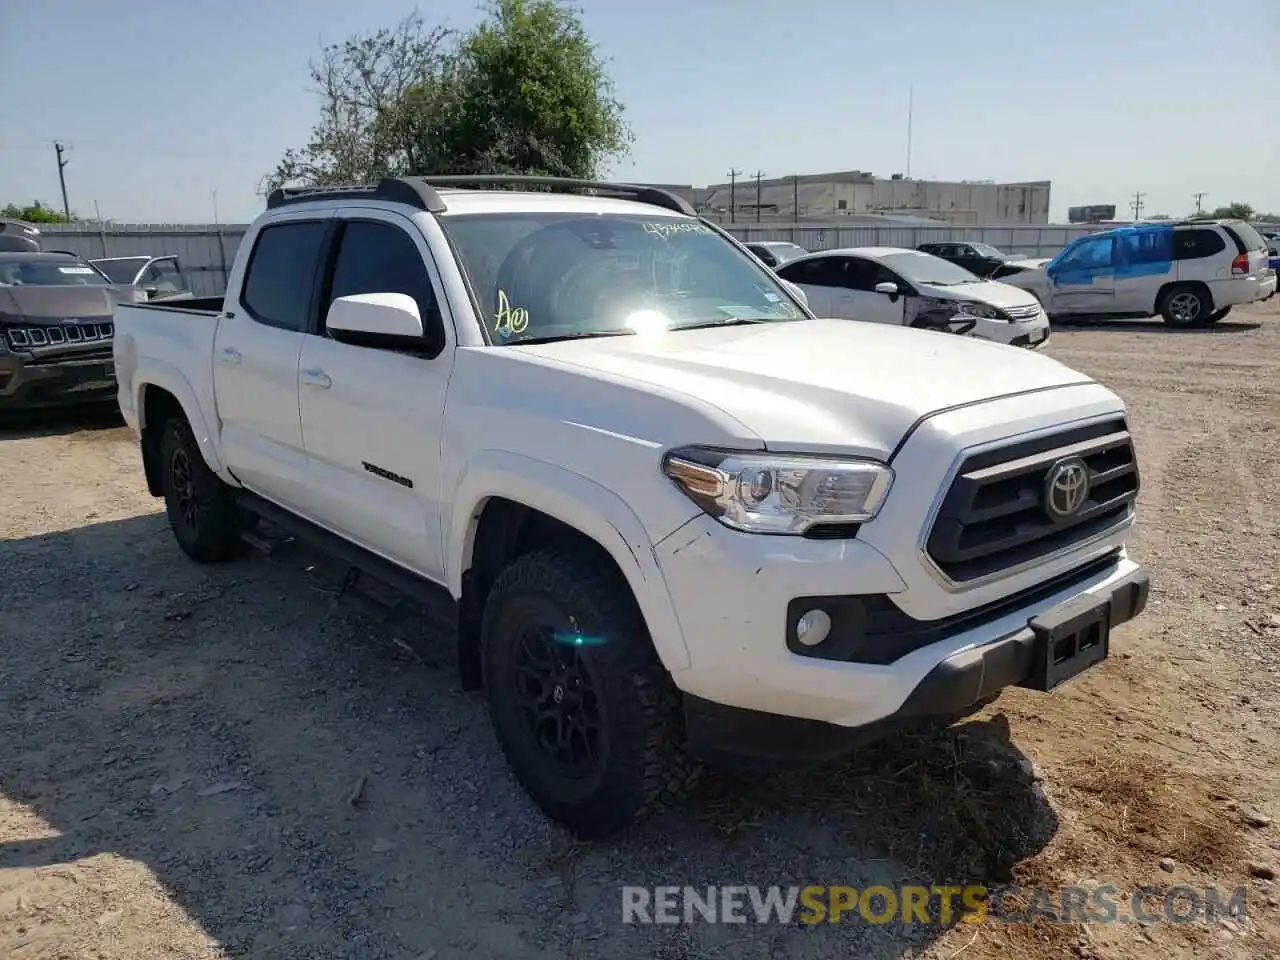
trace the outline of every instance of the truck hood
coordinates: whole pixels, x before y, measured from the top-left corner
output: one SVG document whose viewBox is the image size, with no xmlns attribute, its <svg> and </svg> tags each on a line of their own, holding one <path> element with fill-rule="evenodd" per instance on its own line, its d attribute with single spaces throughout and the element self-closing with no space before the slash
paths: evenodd
<svg viewBox="0 0 1280 960">
<path fill-rule="evenodd" d="M 99 322 L 110 320 L 117 304 L 130 299 L 116 288 L 107 286 L 33 285 L 29 286 L 0 286 L 0 322 L 27 322 L 57 324 L 65 320 L 92 319 Z"/>
<path fill-rule="evenodd" d="M 963 301 L 974 300 L 999 308 L 1034 306 L 1037 302 L 1033 296 L 1025 291 L 998 281 L 981 280 L 973 282 L 941 286 L 929 284 L 917 284 L 931 296 L 938 299 Z"/>
<path fill-rule="evenodd" d="M 886 458 L 918 419 L 946 409 L 1018 393 L 1093 382 L 1089 378 L 1042 354 L 952 334 L 838 319 L 819 319 L 503 347 L 610 380 L 640 384 L 713 406 L 756 435 L 764 446 L 779 450 L 850 453 Z M 704 438 L 689 437 L 687 443 L 704 442 Z"/>
</svg>

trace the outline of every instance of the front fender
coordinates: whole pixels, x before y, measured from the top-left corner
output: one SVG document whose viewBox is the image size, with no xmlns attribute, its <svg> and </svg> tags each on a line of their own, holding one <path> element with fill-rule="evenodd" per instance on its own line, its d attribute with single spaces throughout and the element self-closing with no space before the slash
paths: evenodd
<svg viewBox="0 0 1280 960">
<path fill-rule="evenodd" d="M 456 507 L 446 529 L 445 557 L 449 588 L 455 597 L 462 595 L 462 573 L 470 567 L 474 539 L 485 504 L 492 497 L 502 497 L 543 512 L 591 538 L 609 553 L 629 583 L 663 664 L 670 673 L 689 667 L 689 653 L 669 593 L 645 529 L 630 507 L 612 491 L 583 476 L 550 463 L 503 451 L 480 451 L 470 461 L 450 500 Z"/>
<path fill-rule="evenodd" d="M 155 387 L 168 392 L 177 399 L 190 425 L 206 463 L 223 480 L 235 486 L 240 485 L 227 469 L 215 436 L 210 430 L 195 391 L 183 373 L 174 365 L 152 358 L 141 359 L 134 375 L 134 408 L 139 431 L 149 426 L 145 421 L 146 412 L 145 397 L 147 388 Z"/>
</svg>

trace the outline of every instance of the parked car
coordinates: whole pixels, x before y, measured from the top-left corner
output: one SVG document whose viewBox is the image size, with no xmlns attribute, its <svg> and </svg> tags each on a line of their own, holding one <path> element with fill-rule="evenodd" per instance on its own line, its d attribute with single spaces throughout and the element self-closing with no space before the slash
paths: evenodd
<svg viewBox="0 0 1280 960">
<path fill-rule="evenodd" d="M 781 241 L 751 241 L 743 243 L 747 249 L 768 266 L 775 269 L 781 265 L 800 256 L 806 255 L 807 251 L 802 247 L 793 243 Z"/>
<path fill-rule="evenodd" d="M 114 285 L 88 263 L 74 254 L 49 252 L 33 253 L 0 252 L 0 410 L 100 401 L 113 402 L 116 394 L 115 369 L 112 357 L 113 313 L 118 304 L 139 300 L 131 287 Z"/>
<path fill-rule="evenodd" d="M 1273 238 L 1268 239 L 1268 266 L 1273 271 L 1280 271 L 1280 238 Z"/>
<path fill-rule="evenodd" d="M 1042 354 L 882 325 L 814 318 L 786 285 L 717 225 L 698 219 L 685 200 L 654 188 L 530 177 L 389 178 L 375 188 L 276 190 L 238 248 L 224 303 L 213 311 L 157 304 L 120 307 L 115 352 L 121 411 L 139 438 L 147 488 L 163 501 L 178 546 L 200 563 L 234 556 L 246 524 L 263 517 L 456 618 L 463 687 L 485 690 L 498 741 L 522 785 L 547 814 L 585 838 L 608 835 L 690 781 L 691 758 L 747 757 L 764 764 L 829 761 L 902 721 L 950 722 L 1014 684 L 1047 691 L 1107 658 L 1109 632 L 1144 609 L 1149 578 L 1125 551 L 1140 481 L 1123 402 L 1108 388 Z"/>
<path fill-rule="evenodd" d="M 917 250 L 886 247 L 868 247 L 816 252 L 791 261 L 778 270 L 779 276 L 801 287 L 817 315 L 911 327 L 929 327 L 1017 346 L 1042 348 L 1050 337 L 1049 321 L 1034 296 L 1003 283 L 981 279 L 956 264 Z"/>
<path fill-rule="evenodd" d="M 1162 317 L 1165 323 L 1175 327 L 1206 327 L 1224 318 L 1233 306 L 1270 298 L 1276 291 L 1276 270 L 1270 266 L 1265 240 L 1247 222 L 1236 220 L 1199 220 L 1129 225 L 1076 238 L 1041 270 L 1030 270 L 1006 277 L 1003 281 L 1034 293 L 1051 316 Z"/>
<path fill-rule="evenodd" d="M 142 290 L 149 300 L 189 299 L 194 296 L 184 273 L 178 256 L 174 255 L 158 256 L 132 256 L 94 259 L 89 261 L 116 283 L 135 286 Z"/>
<path fill-rule="evenodd" d="M 1045 264 L 1048 259 L 1026 258 L 1005 253 L 993 246 L 978 242 L 935 242 L 918 245 L 917 250 L 945 259 L 962 267 L 981 278 L 996 279 Z"/>
<path fill-rule="evenodd" d="M 38 252 L 41 248 L 41 236 L 38 228 L 31 224 L 15 219 L 0 218 L 0 252 Z"/>
</svg>

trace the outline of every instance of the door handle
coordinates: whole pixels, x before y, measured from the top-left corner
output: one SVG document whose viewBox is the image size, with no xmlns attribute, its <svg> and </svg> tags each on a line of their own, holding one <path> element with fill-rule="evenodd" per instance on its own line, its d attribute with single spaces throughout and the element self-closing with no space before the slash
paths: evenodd
<svg viewBox="0 0 1280 960">
<path fill-rule="evenodd" d="M 240 352 L 234 348 L 230 347 L 221 349 L 219 357 L 221 363 L 228 365 L 239 365 L 242 360 L 242 356 Z"/>
<path fill-rule="evenodd" d="M 302 371 L 302 382 L 304 386 L 320 389 L 328 389 L 332 384 L 331 378 L 318 368 L 311 368 Z"/>
</svg>

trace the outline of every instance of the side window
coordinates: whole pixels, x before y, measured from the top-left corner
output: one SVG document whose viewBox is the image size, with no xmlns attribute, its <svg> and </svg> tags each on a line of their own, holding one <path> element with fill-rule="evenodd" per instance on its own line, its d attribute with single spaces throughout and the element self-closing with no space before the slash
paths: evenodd
<svg viewBox="0 0 1280 960">
<path fill-rule="evenodd" d="M 870 289 L 874 290 L 876 285 L 886 282 L 890 282 L 896 284 L 900 293 L 905 295 L 914 293 L 915 291 L 911 284 L 882 264 L 869 264 L 873 269 L 872 285 Z"/>
<path fill-rule="evenodd" d="M 1135 265 L 1157 263 L 1169 263 L 1173 257 L 1173 231 L 1166 229 L 1140 231 L 1123 235 L 1117 238 L 1115 257 L 1117 264 L 1126 265 Z"/>
<path fill-rule="evenodd" d="M 789 264 L 781 268 L 779 276 L 793 283 L 831 287 L 841 286 L 844 282 L 843 275 L 842 258 L 830 257 L 821 257 Z"/>
<path fill-rule="evenodd" d="M 259 234 L 250 257 L 240 299 L 245 309 L 255 320 L 268 325 L 301 332 L 307 330 L 311 313 L 314 278 L 325 236 L 326 224 L 322 221 L 292 221 L 266 227 Z"/>
<path fill-rule="evenodd" d="M 1113 237 L 1105 236 L 1085 240 L 1066 253 L 1057 266 L 1062 269 L 1075 270 L 1099 269 L 1111 266 L 1113 253 Z"/>
<path fill-rule="evenodd" d="M 955 245 L 952 249 L 952 255 L 957 257 L 970 258 L 978 256 L 977 252 L 970 246 L 966 245 Z"/>
<path fill-rule="evenodd" d="M 1173 260 L 1190 260 L 1211 256 L 1223 251 L 1227 244 L 1215 230 L 1200 228 L 1174 231 Z"/>
<path fill-rule="evenodd" d="M 844 285 L 850 289 L 867 292 L 874 291 L 877 272 L 877 265 L 870 261 L 851 257 L 848 261 L 847 275 Z"/>
<path fill-rule="evenodd" d="M 404 230 L 385 222 L 352 220 L 343 225 L 330 283 L 326 307 L 339 297 L 370 293 L 401 293 L 412 297 L 417 304 L 427 339 L 437 353 L 444 345 L 442 319 L 423 257 L 415 243 Z"/>
</svg>

